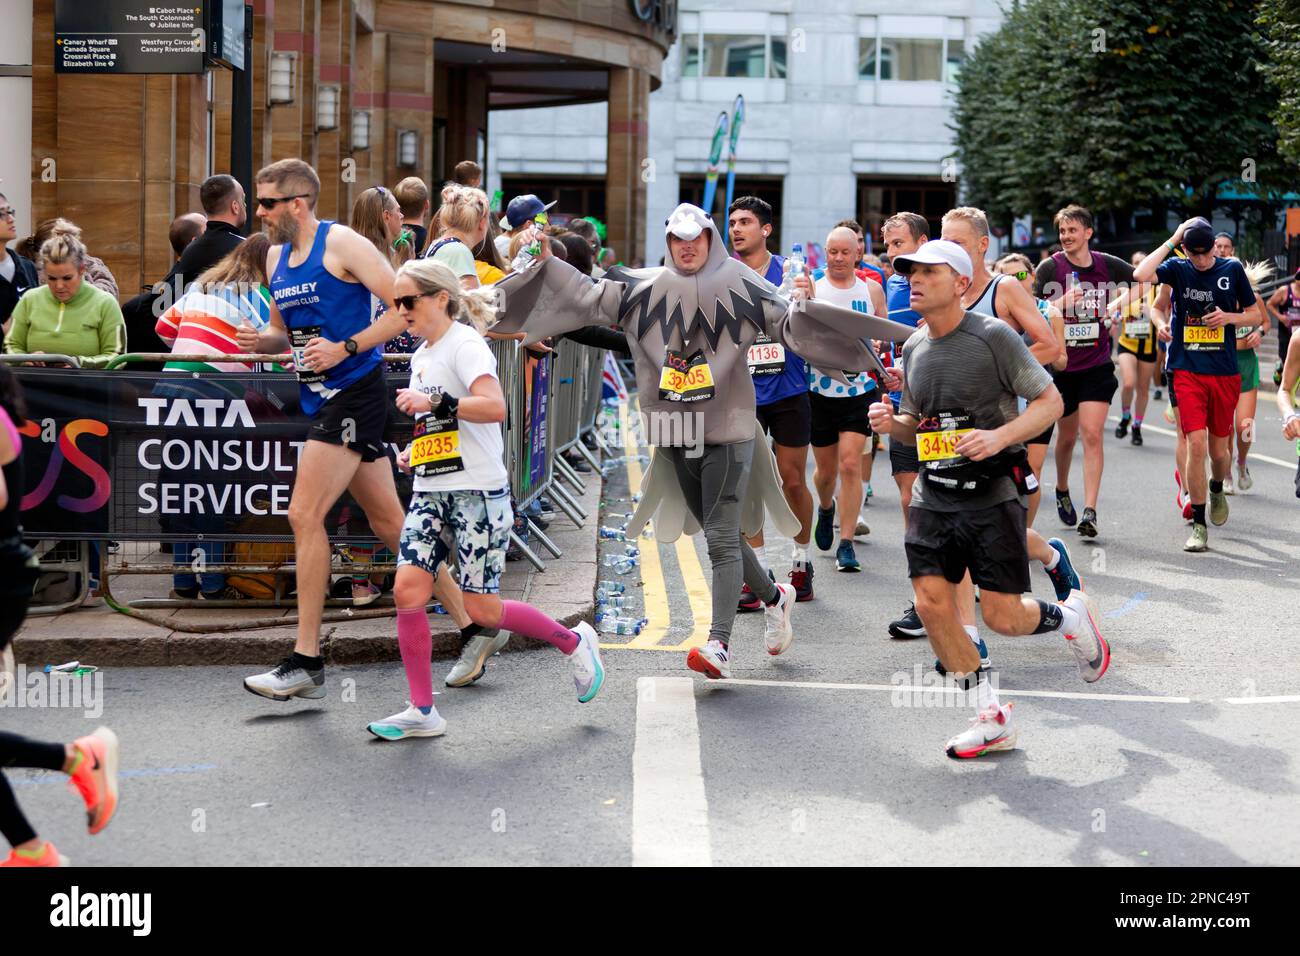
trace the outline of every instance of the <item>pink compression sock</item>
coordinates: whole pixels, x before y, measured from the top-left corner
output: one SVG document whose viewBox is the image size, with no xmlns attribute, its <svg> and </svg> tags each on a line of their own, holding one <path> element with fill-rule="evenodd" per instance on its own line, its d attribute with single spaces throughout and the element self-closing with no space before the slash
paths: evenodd
<svg viewBox="0 0 1300 956">
<path fill-rule="evenodd" d="M 533 606 L 522 602 L 504 600 L 500 628 L 549 643 L 561 650 L 566 655 L 571 655 L 580 642 L 574 632 L 564 627 Z"/>
<path fill-rule="evenodd" d="M 397 610 L 397 628 L 400 652 L 407 676 L 412 704 L 417 707 L 433 707 L 431 648 L 431 635 L 425 608 L 413 608 Z"/>
</svg>

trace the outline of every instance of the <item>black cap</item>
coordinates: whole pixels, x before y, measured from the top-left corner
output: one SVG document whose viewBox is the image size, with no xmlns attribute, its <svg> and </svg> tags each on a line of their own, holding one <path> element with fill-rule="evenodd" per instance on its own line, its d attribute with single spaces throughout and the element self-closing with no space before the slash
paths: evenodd
<svg viewBox="0 0 1300 956">
<path fill-rule="evenodd" d="M 1215 235 L 1212 225 L 1202 217 L 1196 217 L 1184 232 L 1182 242 L 1187 251 L 1201 254 L 1210 252 L 1213 248 Z"/>
</svg>

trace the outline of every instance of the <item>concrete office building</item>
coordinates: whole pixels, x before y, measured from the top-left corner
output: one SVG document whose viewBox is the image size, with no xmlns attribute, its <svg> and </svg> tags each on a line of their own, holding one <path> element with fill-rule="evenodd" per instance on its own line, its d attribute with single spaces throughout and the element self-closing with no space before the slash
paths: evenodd
<svg viewBox="0 0 1300 956">
<path fill-rule="evenodd" d="M 678 38 L 664 63 L 662 87 L 650 96 L 649 148 L 641 168 L 647 183 L 645 262 L 656 264 L 664 252 L 662 218 L 677 202 L 701 200 L 715 118 L 743 93 L 747 114 L 738 147 L 737 190 L 765 197 L 776 210 L 779 248 L 787 251 L 793 242 L 820 242 L 833 222 L 852 215 L 877 233 L 882 219 L 897 209 L 915 210 L 934 222 L 957 201 L 960 171 L 944 161 L 951 153 L 951 95 L 962 60 L 981 35 L 998 28 L 1001 13 L 995 0 L 925 0 L 906 8 L 885 0 L 682 0 L 678 9 Z M 607 124 L 602 103 L 587 106 L 493 114 L 488 147 L 490 187 L 550 186 L 566 211 L 598 213 L 599 186 L 605 174 L 597 141 Z M 722 213 L 724 186 L 720 181 L 715 213 Z"/>
</svg>

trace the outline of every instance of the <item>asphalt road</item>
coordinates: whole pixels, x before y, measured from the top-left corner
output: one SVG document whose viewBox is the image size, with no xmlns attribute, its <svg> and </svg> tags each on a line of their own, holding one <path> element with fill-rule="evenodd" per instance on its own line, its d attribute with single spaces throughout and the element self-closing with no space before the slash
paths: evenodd
<svg viewBox="0 0 1300 956">
<path fill-rule="evenodd" d="M 328 699 L 274 705 L 241 690 L 247 668 L 112 669 L 104 673 L 102 717 L 71 708 L 0 709 L 0 726 L 39 738 L 67 739 L 107 722 L 124 741 L 120 815 L 100 837 L 86 837 L 77 800 L 54 774 L 9 773 L 36 827 L 76 863 L 93 864 L 755 864 L 1300 864 L 1299 659 L 1293 647 L 1300 505 L 1294 494 L 1295 449 L 1281 439 L 1275 409 L 1261 400 L 1260 442 L 1251 492 L 1232 497 L 1229 524 L 1211 530 L 1211 552 L 1189 556 L 1180 549 L 1188 530 L 1173 506 L 1172 437 L 1154 402 L 1142 449 L 1108 437 L 1098 539 L 1086 543 L 1060 526 L 1049 501 L 1036 526 L 1067 541 L 1099 609 L 1115 657 L 1103 682 L 1085 686 L 1060 639 L 987 637 L 1004 698 L 1016 701 L 1020 748 L 967 763 L 947 759 L 942 743 L 965 724 L 971 709 L 927 684 L 932 656 L 924 642 L 893 642 L 884 629 L 909 600 L 897 497 L 883 452 L 877 460 L 868 536 L 857 545 L 863 574 L 837 574 L 831 554 L 816 555 L 816 600 L 796 607 L 794 646 L 780 659 L 762 652 L 760 614 L 737 620 L 732 682 L 708 684 L 684 668 L 685 649 L 705 632 L 696 612 L 709 600 L 704 542 L 643 540 L 640 573 L 627 576 L 634 605 L 653 610 L 652 629 L 637 637 L 608 637 L 608 685 L 590 705 L 576 703 L 566 660 L 549 649 L 497 657 L 483 682 L 436 698 L 450 728 L 444 738 L 387 743 L 371 738 L 364 725 L 403 707 L 407 691 L 399 663 L 328 670 Z M 621 465 L 607 485 L 607 513 L 630 509 Z M 1082 477 L 1077 457 L 1072 485 L 1081 509 Z M 1034 590 L 1050 596 L 1047 579 L 1035 569 Z M 769 554 L 785 556 L 788 543 L 769 544 Z M 1055 481 L 1050 455 L 1043 485 Z"/>
</svg>

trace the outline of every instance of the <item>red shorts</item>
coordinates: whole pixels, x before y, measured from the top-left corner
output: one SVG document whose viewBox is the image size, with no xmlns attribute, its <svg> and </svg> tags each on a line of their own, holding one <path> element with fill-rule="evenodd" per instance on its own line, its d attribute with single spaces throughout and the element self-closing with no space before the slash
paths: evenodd
<svg viewBox="0 0 1300 956">
<path fill-rule="evenodd" d="M 1205 429 L 1218 438 L 1232 435 L 1236 408 L 1241 386 L 1241 375 L 1207 375 L 1179 369 L 1174 371 L 1174 388 L 1177 392 L 1177 404 L 1180 426 L 1184 435 Z"/>
</svg>

